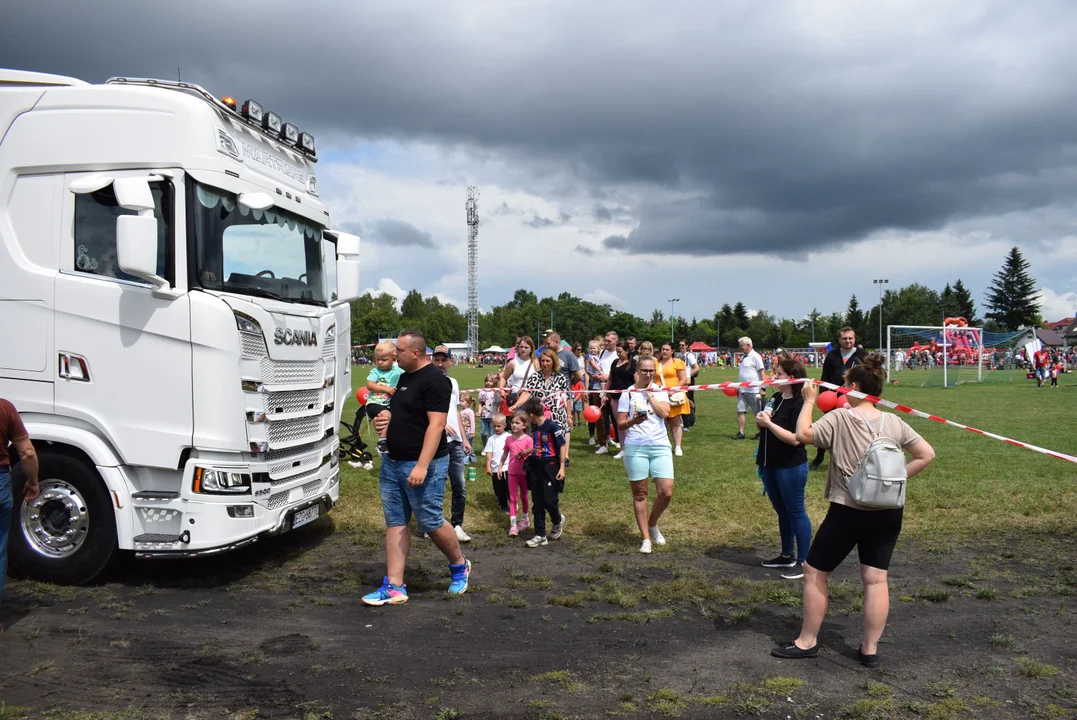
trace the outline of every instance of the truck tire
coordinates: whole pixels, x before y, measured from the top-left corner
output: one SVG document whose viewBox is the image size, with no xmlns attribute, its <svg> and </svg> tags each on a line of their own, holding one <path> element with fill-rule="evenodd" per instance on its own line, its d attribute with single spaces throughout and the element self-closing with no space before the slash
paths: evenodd
<svg viewBox="0 0 1077 720">
<path fill-rule="evenodd" d="M 25 475 L 18 465 L 12 471 L 13 505 L 9 536 L 9 559 L 12 565 L 34 579 L 63 584 L 81 584 L 90 582 L 102 573 L 117 554 L 117 543 L 115 517 L 109 492 L 97 472 L 78 460 L 62 454 L 48 453 L 40 455 L 39 496 L 29 503 L 24 500 Z"/>
</svg>

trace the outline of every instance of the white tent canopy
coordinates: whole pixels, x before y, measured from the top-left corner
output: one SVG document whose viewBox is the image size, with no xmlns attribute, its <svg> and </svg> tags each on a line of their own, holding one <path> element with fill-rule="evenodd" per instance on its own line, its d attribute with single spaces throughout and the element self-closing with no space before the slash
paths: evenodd
<svg viewBox="0 0 1077 720">
<path fill-rule="evenodd" d="M 481 352 L 494 353 L 500 353 L 507 352 L 507 350 L 497 345 L 492 345 Z"/>
</svg>

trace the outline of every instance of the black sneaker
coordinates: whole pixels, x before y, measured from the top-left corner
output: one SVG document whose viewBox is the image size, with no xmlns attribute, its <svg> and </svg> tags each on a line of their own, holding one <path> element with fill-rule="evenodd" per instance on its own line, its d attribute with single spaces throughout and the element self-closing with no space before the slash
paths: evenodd
<svg viewBox="0 0 1077 720">
<path fill-rule="evenodd" d="M 738 433 L 732 436 L 731 437 L 732 440 L 744 440 L 747 438 L 746 437 L 742 432 L 738 432 Z"/>
<path fill-rule="evenodd" d="M 797 564 L 794 557 L 780 555 L 771 560 L 761 562 L 761 566 L 767 568 L 794 568 Z"/>
<path fill-rule="evenodd" d="M 760 438 L 761 434 L 762 433 L 757 433 L 750 439 L 754 440 L 758 440 Z"/>
<path fill-rule="evenodd" d="M 822 465 L 822 461 L 817 460 L 812 462 L 809 466 L 810 471 L 818 471 Z"/>
<path fill-rule="evenodd" d="M 809 649 L 801 649 L 794 642 L 790 642 L 772 649 L 771 655 L 778 658 L 787 659 L 806 659 L 818 657 L 818 646 L 816 645 Z"/>
<path fill-rule="evenodd" d="M 803 567 L 800 563 L 796 563 L 787 571 L 780 574 L 783 579 L 791 580 L 802 579 L 804 575 Z"/>
<path fill-rule="evenodd" d="M 377 442 L 376 447 L 377 451 L 381 454 L 388 454 L 387 438 L 379 438 Z"/>
<path fill-rule="evenodd" d="M 858 649 L 858 662 L 865 667 L 874 668 L 878 667 L 880 663 L 878 653 L 869 655 L 863 653 L 861 645 Z"/>
</svg>

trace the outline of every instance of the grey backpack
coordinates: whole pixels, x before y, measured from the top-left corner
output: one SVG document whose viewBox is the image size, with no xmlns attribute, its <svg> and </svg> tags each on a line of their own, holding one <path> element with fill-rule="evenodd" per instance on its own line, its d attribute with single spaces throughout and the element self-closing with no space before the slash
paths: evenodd
<svg viewBox="0 0 1077 720">
<path fill-rule="evenodd" d="M 893 439 L 881 434 L 886 415 L 880 417 L 878 433 L 858 410 L 853 410 L 867 426 L 872 435 L 872 439 L 863 453 L 856 471 L 848 478 L 847 483 L 850 495 L 857 504 L 867 507 L 882 509 L 893 509 L 902 508 L 905 501 L 907 474 L 905 454 L 901 446 Z"/>
</svg>

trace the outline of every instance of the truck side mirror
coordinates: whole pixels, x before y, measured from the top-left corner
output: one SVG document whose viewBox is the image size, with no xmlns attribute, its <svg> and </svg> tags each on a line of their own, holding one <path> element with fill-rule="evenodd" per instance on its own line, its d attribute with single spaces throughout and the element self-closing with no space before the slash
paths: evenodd
<svg viewBox="0 0 1077 720">
<path fill-rule="evenodd" d="M 337 301 L 351 301 L 361 296 L 360 281 L 360 263 L 359 259 L 360 243 L 360 237 L 351 234 L 340 232 L 333 232 L 337 237 L 336 245 L 337 251 Z"/>
<path fill-rule="evenodd" d="M 158 220 L 152 216 L 141 216 L 122 215 L 117 217 L 116 226 L 117 258 L 120 269 L 125 273 L 147 280 L 156 284 L 167 283 L 156 275 L 158 248 Z"/>
</svg>

